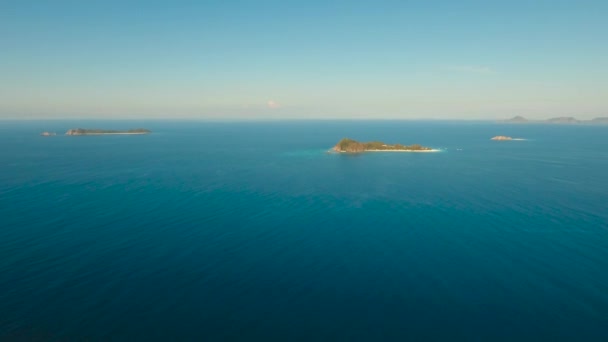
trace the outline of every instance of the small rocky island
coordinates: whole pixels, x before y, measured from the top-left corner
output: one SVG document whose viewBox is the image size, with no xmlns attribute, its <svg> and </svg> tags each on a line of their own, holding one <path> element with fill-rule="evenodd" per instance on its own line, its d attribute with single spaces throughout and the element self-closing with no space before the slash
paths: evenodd
<svg viewBox="0 0 608 342">
<path fill-rule="evenodd" d="M 508 136 L 496 136 L 490 139 L 493 140 L 504 141 L 513 140 L 513 138 Z"/>
<path fill-rule="evenodd" d="M 78 135 L 137 135 L 148 134 L 152 131 L 145 129 L 131 129 L 126 131 L 114 130 L 89 129 L 84 129 L 79 128 L 75 129 L 71 129 L 66 132 L 65 135 L 77 136 Z"/>
<path fill-rule="evenodd" d="M 332 149 L 333 152 L 348 153 L 375 152 L 434 152 L 439 151 L 434 149 L 416 144 L 407 146 L 408 145 L 396 144 L 392 145 L 377 141 L 371 142 L 359 142 L 355 140 L 347 138 L 344 138 L 337 143 Z"/>
</svg>

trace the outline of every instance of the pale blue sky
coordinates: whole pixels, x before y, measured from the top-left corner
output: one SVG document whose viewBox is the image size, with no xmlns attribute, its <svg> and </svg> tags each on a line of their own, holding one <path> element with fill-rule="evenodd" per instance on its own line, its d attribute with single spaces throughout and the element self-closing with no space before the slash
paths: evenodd
<svg viewBox="0 0 608 342">
<path fill-rule="evenodd" d="M 536 118 L 570 115 L 585 119 L 608 114 L 608 1 L 297 1 L 0 1 L 0 118 L 206 118 L 219 119 L 248 118 L 433 118 L 498 119 L 519 115 Z"/>
</svg>

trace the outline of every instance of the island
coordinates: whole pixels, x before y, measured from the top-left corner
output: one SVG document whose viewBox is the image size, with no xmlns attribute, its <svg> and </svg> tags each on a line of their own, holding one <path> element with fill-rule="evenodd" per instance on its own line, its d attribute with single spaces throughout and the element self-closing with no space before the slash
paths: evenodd
<svg viewBox="0 0 608 342">
<path fill-rule="evenodd" d="M 390 145 L 380 141 L 366 142 L 361 142 L 348 138 L 344 138 L 337 143 L 332 149 L 333 152 L 346 153 L 376 152 L 438 152 L 438 150 L 416 144 L 407 146 L 407 145 L 398 144 Z"/>
<path fill-rule="evenodd" d="M 556 118 L 551 118 L 547 120 L 546 119 L 547 123 L 558 124 L 576 124 L 581 123 L 581 121 L 576 119 L 573 117 L 554 117 Z"/>
<path fill-rule="evenodd" d="M 594 124 L 608 124 L 608 117 L 599 117 L 591 120 L 590 122 Z"/>
<path fill-rule="evenodd" d="M 530 121 L 522 116 L 516 116 L 512 118 L 504 121 L 504 122 L 509 123 L 527 123 Z"/>
<path fill-rule="evenodd" d="M 490 139 L 493 140 L 504 141 L 513 140 L 513 138 L 508 136 L 496 136 Z"/>
<path fill-rule="evenodd" d="M 499 123 L 516 124 L 550 124 L 573 125 L 604 125 L 608 124 L 608 117 L 599 117 L 589 120 L 581 120 L 574 117 L 565 116 L 559 117 L 550 118 L 545 120 L 530 120 L 525 118 L 521 116 L 516 116 L 510 119 L 498 121 Z"/>
<path fill-rule="evenodd" d="M 78 129 L 70 129 L 64 134 L 69 136 L 92 135 L 137 135 L 148 134 L 152 131 L 145 129 L 132 129 L 124 131 L 116 130 L 89 129 L 76 128 Z"/>
</svg>

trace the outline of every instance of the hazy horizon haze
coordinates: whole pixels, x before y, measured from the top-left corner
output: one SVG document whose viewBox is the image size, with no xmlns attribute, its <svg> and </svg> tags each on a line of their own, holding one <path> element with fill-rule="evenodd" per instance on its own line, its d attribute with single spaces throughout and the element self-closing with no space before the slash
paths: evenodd
<svg viewBox="0 0 608 342">
<path fill-rule="evenodd" d="M 49 1 L 27 2 L 8 1 L 0 4 L 0 75 L 0 119 L 53 119 L 64 118 L 129 119 L 154 118 L 207 119 L 465 119 L 498 120 L 520 115 L 533 120 L 566 115 L 586 119 L 608 115 L 608 44 L 604 44 L 607 27 L 608 3 L 600 1 L 514 1 L 498 4 L 478 1 L 448 2 L 393 1 L 352 3 L 344 1 L 313 1 L 297 4 L 275 1 L 213 2 L 177 1 L 89 2 Z"/>
</svg>

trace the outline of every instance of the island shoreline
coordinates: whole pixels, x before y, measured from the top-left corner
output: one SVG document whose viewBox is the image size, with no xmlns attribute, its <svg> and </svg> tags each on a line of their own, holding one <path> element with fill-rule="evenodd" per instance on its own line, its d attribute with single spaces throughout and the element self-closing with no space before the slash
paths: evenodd
<svg viewBox="0 0 608 342">
<path fill-rule="evenodd" d="M 67 134 L 65 135 L 77 136 L 96 135 L 145 135 L 150 133 L 146 133 L 140 132 L 142 133 L 87 133 L 71 134 Z"/>
<path fill-rule="evenodd" d="M 70 136 L 94 135 L 98 136 L 99 135 L 143 135 L 151 133 L 149 130 L 140 128 L 135 129 L 123 130 L 118 130 L 96 129 L 89 129 L 78 128 L 74 129 L 70 129 L 64 134 Z"/>
<path fill-rule="evenodd" d="M 404 152 L 423 153 L 427 153 L 440 152 L 443 150 L 437 149 L 431 149 L 429 150 L 365 150 L 362 152 Z M 345 152 L 343 153 L 347 153 L 349 152 Z"/>
<path fill-rule="evenodd" d="M 439 149 L 423 150 L 364 150 L 360 152 L 339 151 L 333 150 L 335 149 L 331 149 L 327 152 L 334 153 L 339 153 L 352 154 L 368 152 L 395 152 L 416 153 L 434 153 L 441 152 L 444 151 Z"/>
</svg>

